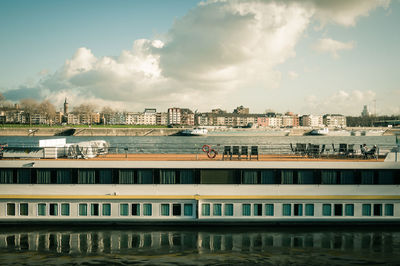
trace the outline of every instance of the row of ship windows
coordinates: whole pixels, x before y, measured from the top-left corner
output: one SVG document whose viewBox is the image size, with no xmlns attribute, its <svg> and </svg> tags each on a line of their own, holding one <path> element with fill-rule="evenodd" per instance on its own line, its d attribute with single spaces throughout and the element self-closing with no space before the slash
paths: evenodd
<svg viewBox="0 0 400 266">
<path fill-rule="evenodd" d="M 153 208 L 151 203 L 135 203 L 131 204 L 125 203 L 119 203 L 119 216 L 153 216 Z M 70 216 L 70 203 L 37 203 L 37 216 L 59 216 Z M 111 203 L 78 203 L 78 216 L 111 216 Z M 193 216 L 193 204 L 167 203 L 162 203 L 160 206 L 160 215 L 163 216 Z M 243 203 L 241 206 L 241 215 L 244 216 L 259 216 L 275 216 L 275 204 L 253 204 Z M 227 204 L 216 203 L 212 204 L 204 203 L 201 206 L 201 212 L 202 216 L 234 216 L 234 204 L 226 203 Z M 314 216 L 314 204 L 307 204 L 282 204 L 282 216 Z M 362 216 L 394 216 L 394 204 L 371 204 L 362 204 Z M 322 204 L 322 216 L 354 216 L 354 204 Z M 19 203 L 19 216 L 28 216 L 29 211 L 29 207 L 28 203 Z M 7 216 L 16 216 L 16 203 L 7 203 L 7 207 L 6 212 Z"/>
<path fill-rule="evenodd" d="M 400 178 L 394 178 L 400 176 L 400 170 L 306 170 L 279 169 L 263 170 L 213 169 L 99 169 L 0 169 L 0 184 L 400 184 Z"/>
</svg>

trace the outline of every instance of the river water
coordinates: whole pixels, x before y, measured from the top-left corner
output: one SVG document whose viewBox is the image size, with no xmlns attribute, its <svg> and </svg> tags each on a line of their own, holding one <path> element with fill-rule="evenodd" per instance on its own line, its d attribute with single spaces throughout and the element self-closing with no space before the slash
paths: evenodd
<svg viewBox="0 0 400 266">
<path fill-rule="evenodd" d="M 383 228 L 367 227 L 363 228 L 341 227 L 229 227 L 105 227 L 0 227 L 0 265 L 155 265 L 328 265 L 400 265 L 400 228 Z M 67 143 L 101 139 L 108 141 L 115 151 L 122 150 L 126 147 L 132 152 L 168 153 L 173 152 L 196 153 L 205 143 L 217 148 L 227 145 L 258 145 L 267 152 L 273 151 L 278 147 L 284 151 L 289 151 L 289 143 L 337 144 L 344 143 L 358 145 L 364 143 L 370 146 L 375 144 L 387 150 L 395 146 L 395 136 L 361 136 L 325 137 L 305 136 L 297 137 L 281 136 L 222 136 L 199 137 L 67 137 Z M 0 143 L 6 143 L 10 146 L 37 146 L 39 140 L 47 137 L 0 137 Z"/>
<path fill-rule="evenodd" d="M 87 228 L 83 227 L 61 228 L 33 228 L 24 227 L 20 228 L 1 228 L 0 233 L 0 265 L 53 265 L 57 264 L 80 265 L 324 265 L 400 265 L 400 230 L 387 228 L 366 228 L 362 229 L 348 228 L 268 228 L 254 227 L 176 228 L 172 227 L 164 228 L 147 227 L 137 228 L 132 227 L 114 228 Z"/>
</svg>

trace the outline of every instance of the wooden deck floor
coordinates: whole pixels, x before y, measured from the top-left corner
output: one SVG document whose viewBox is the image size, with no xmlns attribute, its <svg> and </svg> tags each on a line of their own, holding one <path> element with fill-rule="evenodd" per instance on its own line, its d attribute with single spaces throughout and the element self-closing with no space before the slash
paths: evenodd
<svg viewBox="0 0 400 266">
<path fill-rule="evenodd" d="M 215 161 L 222 160 L 222 155 L 218 155 L 213 159 L 208 158 L 206 154 L 109 154 L 103 155 L 88 160 L 118 160 L 141 161 Z M 372 162 L 380 162 L 384 161 L 384 158 L 372 159 L 365 159 L 361 157 L 356 157 L 352 158 L 344 157 L 333 156 L 316 158 L 312 158 L 294 155 L 265 154 L 259 156 L 259 161 L 356 161 L 363 162 L 367 161 Z M 257 161 L 257 157 L 252 157 L 252 159 L 247 160 L 246 158 L 242 158 L 241 161 Z M 239 161 L 238 156 L 233 156 L 231 161 Z M 230 159 L 225 157 L 225 161 Z"/>
</svg>

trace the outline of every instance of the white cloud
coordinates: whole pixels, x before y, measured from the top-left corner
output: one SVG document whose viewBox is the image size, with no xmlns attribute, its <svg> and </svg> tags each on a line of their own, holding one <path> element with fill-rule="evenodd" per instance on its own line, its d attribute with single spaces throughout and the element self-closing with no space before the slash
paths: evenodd
<svg viewBox="0 0 400 266">
<path fill-rule="evenodd" d="M 353 41 L 347 42 L 347 43 L 334 40 L 330 38 L 322 38 L 324 39 L 320 39 L 313 45 L 313 49 L 319 52 L 326 52 L 331 53 L 331 54 L 333 58 L 339 58 L 338 51 L 351 50 L 354 48 L 355 44 Z"/>
<path fill-rule="evenodd" d="M 354 25 L 357 18 L 363 16 L 378 6 L 387 6 L 387 1 L 340 0 L 336 1 L 264 1 L 254 0 L 248 1 L 234 0 L 230 1 L 217 0 L 200 3 L 183 17 L 176 20 L 172 27 L 166 35 L 165 40 L 135 40 L 131 50 L 122 51 L 120 55 L 115 57 L 110 56 L 96 57 L 89 48 L 82 47 L 57 71 L 44 77 L 33 89 L 60 104 L 66 95 L 71 99 L 71 103 L 78 104 L 89 100 L 102 104 L 117 106 L 121 109 L 138 110 L 147 106 L 156 106 L 163 109 L 172 106 L 183 106 L 208 110 L 214 106 L 223 106 L 230 101 L 235 90 L 248 90 L 255 87 L 267 90 L 279 86 L 281 73 L 274 68 L 296 55 L 295 46 L 313 19 L 319 20 L 321 24 L 334 23 L 346 26 Z M 343 43 L 329 39 L 323 39 L 319 49 L 336 55 L 339 50 L 353 49 L 354 43 Z M 287 74 L 292 78 L 296 78 L 298 74 L 294 72 Z"/>
<path fill-rule="evenodd" d="M 289 71 L 288 74 L 289 78 L 293 80 L 297 79 L 299 76 L 299 74 L 293 71 Z"/>
<path fill-rule="evenodd" d="M 322 114 L 329 113 L 337 113 L 347 115 L 358 115 L 362 112 L 363 105 L 371 104 L 376 97 L 376 93 L 370 90 L 366 91 L 352 90 L 350 91 L 340 90 L 332 94 L 327 97 L 318 97 L 314 95 L 310 95 L 305 98 L 305 104 L 302 109 L 302 113 L 307 113 Z"/>
</svg>

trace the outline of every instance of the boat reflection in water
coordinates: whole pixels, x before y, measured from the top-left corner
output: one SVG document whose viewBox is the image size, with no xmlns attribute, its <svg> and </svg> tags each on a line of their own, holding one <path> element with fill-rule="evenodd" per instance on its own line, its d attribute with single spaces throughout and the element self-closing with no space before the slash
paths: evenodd
<svg viewBox="0 0 400 266">
<path fill-rule="evenodd" d="M 11 252 L 35 251 L 41 253 L 80 254 L 109 254 L 113 253 L 128 254 L 134 253 L 143 255 L 168 254 L 175 252 L 185 252 L 200 254 L 224 251 L 229 252 L 256 252 L 267 251 L 271 253 L 277 252 L 283 248 L 301 248 L 308 250 L 326 252 L 326 250 L 339 250 L 371 255 L 378 253 L 383 253 L 387 256 L 400 254 L 400 232 L 364 231 L 350 231 L 342 230 L 337 232 L 322 230 L 318 232 L 314 231 L 296 232 L 292 228 L 285 231 L 272 232 L 249 231 L 233 232 L 225 231 L 221 232 L 207 231 L 143 231 L 121 230 L 95 230 L 87 231 L 83 229 L 78 231 L 65 231 L 59 230 L 52 232 L 39 230 L 23 232 L 0 232 L 0 254 Z"/>
</svg>

